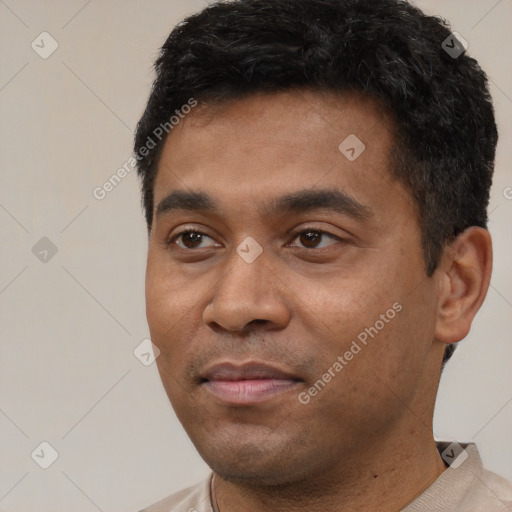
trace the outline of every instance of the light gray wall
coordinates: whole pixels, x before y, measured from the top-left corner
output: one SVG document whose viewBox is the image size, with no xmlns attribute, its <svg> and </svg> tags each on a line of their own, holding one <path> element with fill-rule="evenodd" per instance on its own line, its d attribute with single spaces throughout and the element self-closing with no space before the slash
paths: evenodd
<svg viewBox="0 0 512 512">
<path fill-rule="evenodd" d="M 136 177 L 132 171 L 101 201 L 92 195 L 130 156 L 133 131 L 144 106 L 153 76 L 151 67 L 159 47 L 177 21 L 207 4 L 203 0 L 99 1 L 69 1 L 0 0 L 0 36 L 2 56 L 0 71 L 0 234 L 0 325 L 1 339 L 0 388 L 0 509 L 16 512 L 39 511 L 133 511 L 202 478 L 208 471 L 176 420 L 159 381 L 155 364 L 147 367 L 134 357 L 133 350 L 148 335 L 144 307 L 144 275 L 146 238 Z M 439 438 L 478 441 L 486 466 L 512 479 L 512 401 L 511 370 L 512 291 L 510 222 L 512 211 L 512 174 L 512 72 L 510 64 L 512 1 L 423 0 L 416 3 L 429 12 L 444 15 L 469 43 L 469 50 L 490 74 L 501 136 L 490 210 L 490 230 L 494 238 L 495 266 L 491 289 L 469 337 L 461 344 L 442 379 L 434 430 Z M 37 465 L 51 462 L 51 449 L 39 444 L 46 440 L 60 455 L 46 471 Z M 53 48 L 45 30 L 59 43 L 56 51 L 44 60 L 31 46 L 44 55 Z"/>
</svg>

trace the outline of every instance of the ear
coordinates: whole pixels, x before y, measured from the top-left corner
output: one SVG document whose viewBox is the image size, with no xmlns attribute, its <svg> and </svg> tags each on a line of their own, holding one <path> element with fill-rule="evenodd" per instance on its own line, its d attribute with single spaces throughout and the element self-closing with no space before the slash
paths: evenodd
<svg viewBox="0 0 512 512">
<path fill-rule="evenodd" d="M 441 263 L 437 270 L 439 282 L 439 296 L 435 335 L 438 340 L 447 344 L 461 341 L 469 332 L 472 321 L 484 300 L 489 286 L 492 267 L 492 244 L 491 237 L 488 231 L 479 227 L 470 227 L 460 234 L 455 241 L 445 248 Z"/>
</svg>

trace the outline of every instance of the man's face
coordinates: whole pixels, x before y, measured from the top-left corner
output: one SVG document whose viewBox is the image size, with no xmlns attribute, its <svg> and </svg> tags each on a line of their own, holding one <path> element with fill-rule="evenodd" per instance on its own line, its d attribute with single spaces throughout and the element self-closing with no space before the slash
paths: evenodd
<svg viewBox="0 0 512 512">
<path fill-rule="evenodd" d="M 147 314 L 152 340 L 161 352 L 157 364 L 165 389 L 179 418 L 203 458 L 222 477 L 257 483 L 288 483 L 318 472 L 331 471 L 398 431 L 405 432 L 413 417 L 426 417 L 436 389 L 427 375 L 440 361 L 432 356 L 437 294 L 435 280 L 426 278 L 418 223 L 409 192 L 391 178 L 389 154 L 393 139 L 390 121 L 374 101 L 357 95 L 336 96 L 303 91 L 253 96 L 212 109 L 195 108 L 170 134 L 163 150 L 154 189 L 155 211 L 149 249 L 146 286 Z"/>
</svg>

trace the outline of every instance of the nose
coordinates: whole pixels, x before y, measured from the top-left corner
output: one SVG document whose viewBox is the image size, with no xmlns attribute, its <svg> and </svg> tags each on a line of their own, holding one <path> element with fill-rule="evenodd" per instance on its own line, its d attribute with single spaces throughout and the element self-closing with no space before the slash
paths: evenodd
<svg viewBox="0 0 512 512">
<path fill-rule="evenodd" d="M 266 329 L 285 328 L 290 319 L 290 310 L 286 284 L 278 277 L 276 269 L 272 269 L 264 253 L 251 263 L 245 261 L 234 251 L 229 265 L 212 291 L 213 295 L 212 300 L 204 310 L 203 319 L 206 324 L 213 329 L 221 328 L 227 331 L 235 331 L 242 332 L 249 329 L 251 325 L 264 325 Z"/>
</svg>

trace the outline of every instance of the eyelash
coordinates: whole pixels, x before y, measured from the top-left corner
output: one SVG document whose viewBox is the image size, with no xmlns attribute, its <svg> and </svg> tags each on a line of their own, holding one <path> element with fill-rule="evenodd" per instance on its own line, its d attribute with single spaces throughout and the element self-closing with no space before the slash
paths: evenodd
<svg viewBox="0 0 512 512">
<path fill-rule="evenodd" d="M 343 239 L 326 231 L 314 228 L 306 228 L 291 234 L 293 235 L 292 241 L 296 239 L 301 235 L 309 233 L 313 233 L 326 236 L 331 239 L 341 242 L 343 242 Z M 187 229 L 173 235 L 170 239 L 167 240 L 166 245 L 170 247 L 175 244 L 175 241 L 180 237 L 187 234 L 192 233 L 206 237 L 211 238 L 208 234 L 196 229 Z M 184 248 L 178 246 L 178 248 L 187 251 L 194 251 L 195 249 Z M 313 248 L 301 247 L 309 250 L 322 249 L 324 248 Z"/>
</svg>

